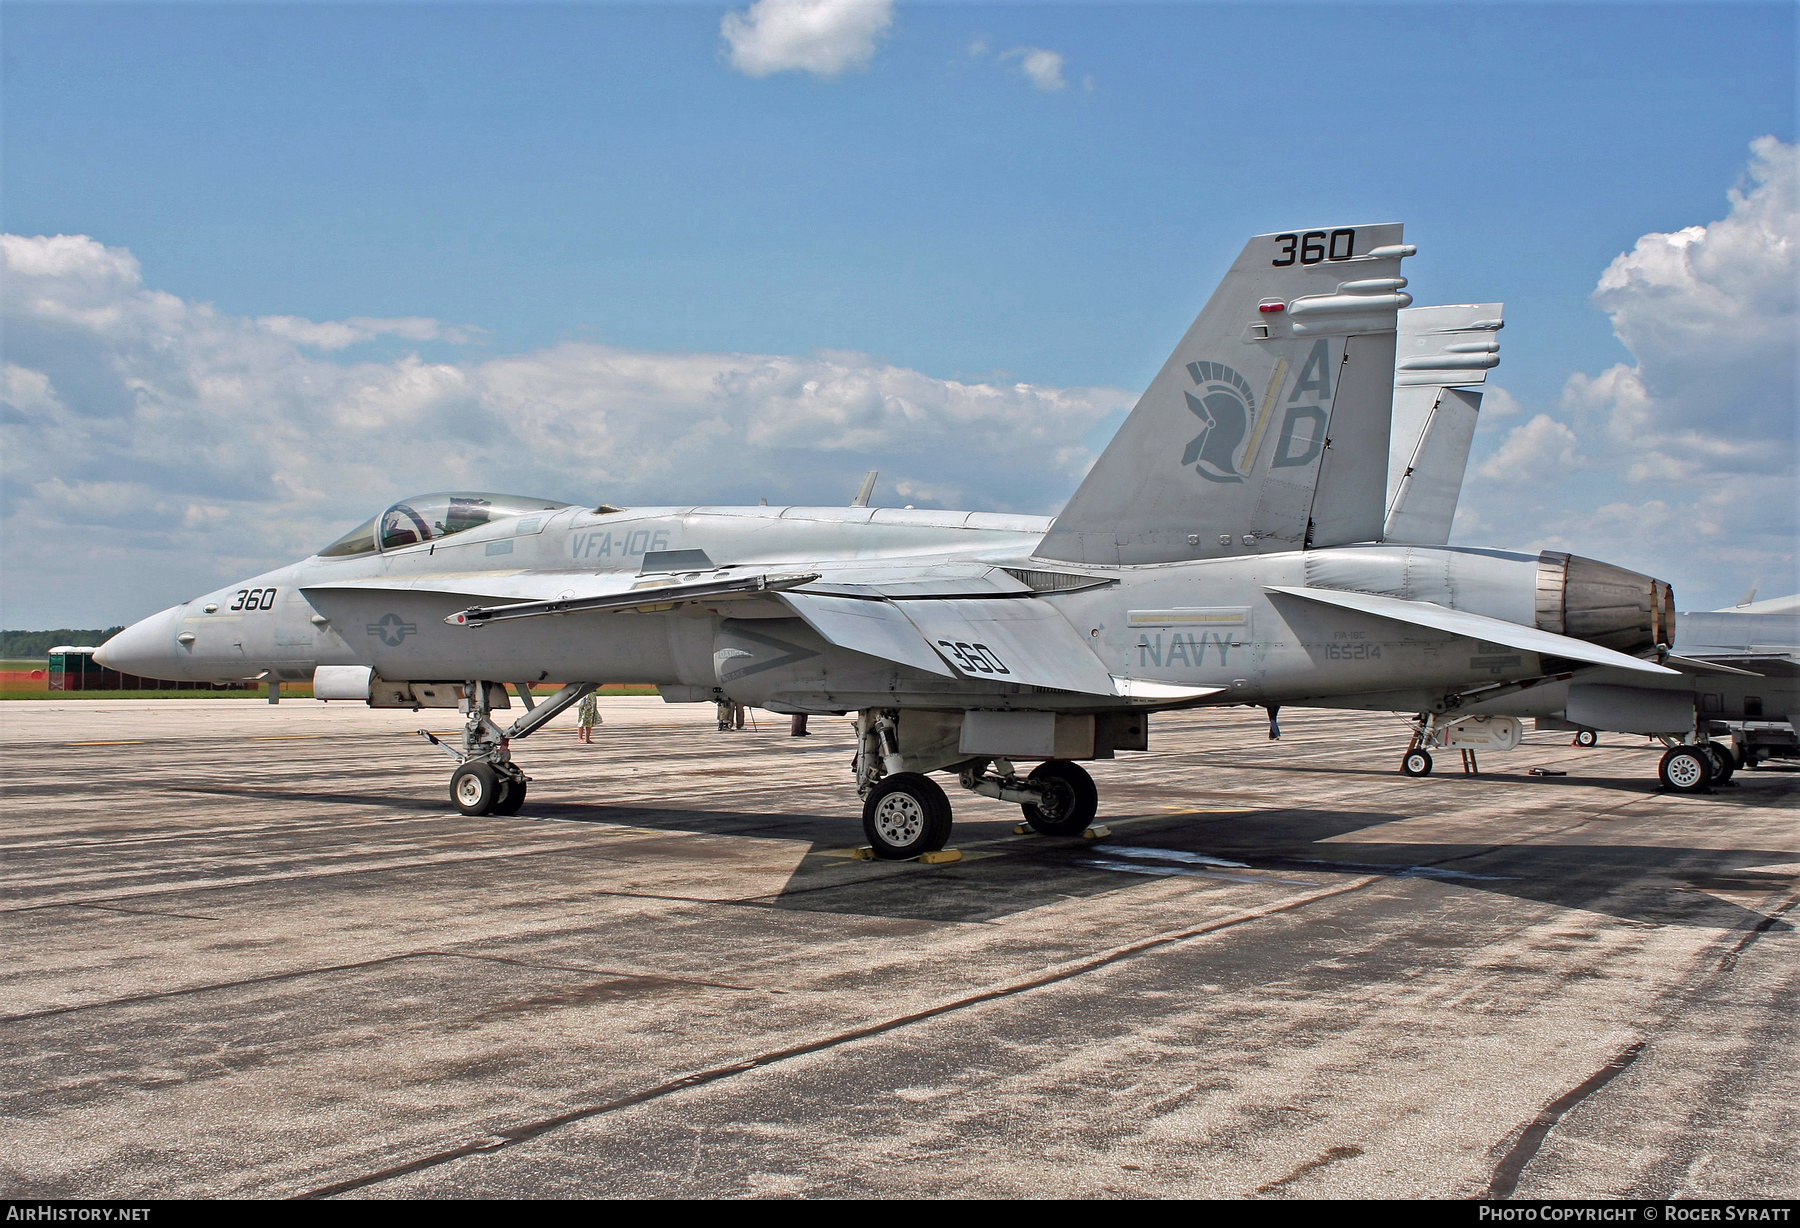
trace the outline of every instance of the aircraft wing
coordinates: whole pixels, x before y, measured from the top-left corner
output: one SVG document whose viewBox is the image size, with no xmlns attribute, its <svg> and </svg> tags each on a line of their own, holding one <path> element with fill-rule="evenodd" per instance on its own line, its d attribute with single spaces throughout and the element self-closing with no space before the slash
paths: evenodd
<svg viewBox="0 0 1800 1228">
<path fill-rule="evenodd" d="M 830 594 L 784 592 L 781 599 L 825 639 L 834 645 L 952 679 L 957 675 L 929 645 L 895 602 Z"/>
<path fill-rule="evenodd" d="M 433 575 L 344 581 L 306 586 L 302 592 L 371 593 L 440 593 L 454 596 L 502 598 L 501 605 L 474 605 L 447 617 L 446 623 L 471 627 L 523 618 L 659 606 L 687 600 L 731 600 L 797 587 L 818 579 L 817 572 L 766 572 L 679 582 L 628 575 L 555 572 L 522 572 L 506 574 Z"/>
<path fill-rule="evenodd" d="M 746 597 L 798 587 L 819 578 L 817 573 L 782 573 L 738 576 L 732 578 L 674 583 L 641 581 L 629 591 L 590 595 L 567 595 L 553 599 L 471 607 L 446 617 L 445 622 L 452 625 L 478 627 L 494 622 L 576 613 L 650 608 L 663 609 L 687 600 Z"/>
<path fill-rule="evenodd" d="M 1222 689 L 1114 677 L 1054 605 L 1028 597 L 956 597 L 891 600 L 826 593 L 788 591 L 780 598 L 832 644 L 945 677 L 991 682 L 1008 682 L 1145 703 L 1173 703 L 1217 693 Z"/>
<path fill-rule="evenodd" d="M 304 585 L 302 591 L 429 593 L 522 600 L 545 600 L 576 592 L 585 596 L 629 591 L 641 578 L 633 574 L 597 574 L 590 572 L 550 571 L 432 573 L 396 577 L 386 576 L 329 581 Z"/>
<path fill-rule="evenodd" d="M 1536 653 L 1637 672 L 1679 677 L 1679 671 L 1577 639 L 1523 626 L 1503 620 L 1451 609 L 1438 604 L 1349 591 L 1291 586 L 1268 586 L 1266 591 L 1294 597 Z"/>
<path fill-rule="evenodd" d="M 1030 599 L 970 599 L 956 600 L 915 600 L 896 603 L 903 615 L 960 676 L 976 680 L 1011 682 L 1092 694 L 1115 695 L 1112 675 L 1058 610 L 1047 602 Z"/>
</svg>

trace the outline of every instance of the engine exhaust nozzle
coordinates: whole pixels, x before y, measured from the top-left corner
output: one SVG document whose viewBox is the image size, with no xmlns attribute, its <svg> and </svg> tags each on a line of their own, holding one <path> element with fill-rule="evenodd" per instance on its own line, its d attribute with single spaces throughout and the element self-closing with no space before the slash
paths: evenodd
<svg viewBox="0 0 1800 1228">
<path fill-rule="evenodd" d="M 1672 644 L 1675 637 L 1675 605 L 1671 586 L 1666 582 L 1599 561 L 1548 550 L 1539 555 L 1536 588 L 1536 624 L 1540 630 L 1565 635 L 1635 656 Z"/>
</svg>

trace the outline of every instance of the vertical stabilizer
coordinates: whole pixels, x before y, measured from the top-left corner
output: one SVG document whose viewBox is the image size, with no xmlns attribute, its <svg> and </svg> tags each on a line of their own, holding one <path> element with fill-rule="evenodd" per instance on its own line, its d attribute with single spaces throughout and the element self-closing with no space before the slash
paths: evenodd
<svg viewBox="0 0 1800 1228">
<path fill-rule="evenodd" d="M 1248 244 L 1038 547 L 1041 557 L 1100 564 L 1149 563 L 1227 556 L 1378 539 L 1382 531 L 1397 311 L 1411 302 L 1399 264 L 1409 254 L 1399 223 L 1262 234 Z"/>
<path fill-rule="evenodd" d="M 1413 308 L 1399 312 L 1392 429 L 1387 468 L 1387 513 L 1382 537 L 1387 541 L 1440 545 L 1447 543 L 1460 494 L 1487 372 L 1499 363 L 1497 332 L 1504 326 L 1502 303 Z"/>
</svg>

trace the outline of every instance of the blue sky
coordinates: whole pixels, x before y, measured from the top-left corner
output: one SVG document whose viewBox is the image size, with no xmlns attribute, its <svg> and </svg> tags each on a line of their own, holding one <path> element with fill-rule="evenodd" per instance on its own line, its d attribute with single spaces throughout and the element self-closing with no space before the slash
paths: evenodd
<svg viewBox="0 0 1800 1228">
<path fill-rule="evenodd" d="M 332 352 L 336 362 L 474 364 L 576 342 L 654 352 L 801 355 L 843 350 L 935 378 L 1134 391 L 1146 384 L 1248 234 L 1291 226 L 1403 220 L 1421 254 L 1406 267 L 1418 303 L 1505 299 L 1508 321 L 1499 380 L 1526 420 L 1541 410 L 1581 430 L 1565 390 L 1570 377 L 1636 361 L 1590 296 L 1607 265 L 1644 237 L 1720 220 L 1761 135 L 1795 142 L 1794 5 L 899 5 L 867 64 L 826 79 L 803 71 L 747 76 L 722 52 L 723 5 L 45 5 L 13 2 L 4 17 L 4 230 L 15 235 L 85 235 L 137 258 L 143 286 L 231 318 L 429 318 L 447 326 L 431 337 L 382 334 Z M 1064 88 L 1038 89 L 1010 50 L 1057 52 Z M 668 501 L 752 493 L 716 475 L 692 474 Z M 1576 484 L 1630 497 L 1590 447 Z M 75 609 L 49 597 L 5 605 L 8 623 Z M 1080 431 L 1097 444 L 1121 411 L 1100 406 Z M 178 524 L 144 548 L 193 546 Z M 1035 510 L 1053 511 L 1076 478 L 1066 477 Z M 920 468 L 912 498 L 932 503 L 931 474 Z M 217 551 L 226 567 L 253 557 L 242 544 Z M 981 491 L 939 485 L 980 505 Z"/>
</svg>

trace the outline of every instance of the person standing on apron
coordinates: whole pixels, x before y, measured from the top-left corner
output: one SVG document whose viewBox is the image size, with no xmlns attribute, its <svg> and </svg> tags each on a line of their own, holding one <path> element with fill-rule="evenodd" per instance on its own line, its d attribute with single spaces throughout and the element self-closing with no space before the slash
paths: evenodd
<svg viewBox="0 0 1800 1228">
<path fill-rule="evenodd" d="M 597 696 L 591 691 L 580 700 L 578 707 L 578 741 L 585 744 L 591 744 L 593 726 L 602 723 L 597 706 Z"/>
</svg>

